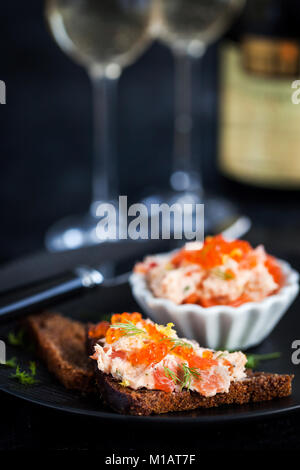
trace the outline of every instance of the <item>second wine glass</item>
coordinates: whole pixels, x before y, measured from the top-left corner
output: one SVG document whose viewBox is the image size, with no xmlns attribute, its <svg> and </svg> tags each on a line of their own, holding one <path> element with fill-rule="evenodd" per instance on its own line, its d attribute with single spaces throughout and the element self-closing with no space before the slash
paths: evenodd
<svg viewBox="0 0 300 470">
<path fill-rule="evenodd" d="M 217 40 L 225 31 L 235 16 L 244 4 L 245 0 L 156 0 L 156 15 L 155 20 L 157 24 L 155 29 L 158 33 L 160 39 L 170 47 L 173 53 L 175 61 L 175 106 L 174 143 L 172 169 L 169 179 L 169 192 L 164 195 L 161 202 L 176 203 L 180 205 L 205 203 L 205 230 L 212 230 L 219 224 L 235 215 L 231 204 L 226 200 L 219 198 L 209 198 L 204 194 L 201 173 L 193 161 L 192 148 L 192 139 L 193 117 L 192 111 L 193 91 L 192 85 L 193 67 L 196 60 L 202 58 L 209 44 Z M 194 218 L 194 211 L 191 211 L 191 218 Z"/>
</svg>

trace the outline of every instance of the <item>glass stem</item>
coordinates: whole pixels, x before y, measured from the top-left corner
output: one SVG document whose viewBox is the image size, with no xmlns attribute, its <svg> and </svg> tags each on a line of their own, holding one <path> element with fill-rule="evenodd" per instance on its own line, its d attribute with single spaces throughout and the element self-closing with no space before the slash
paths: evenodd
<svg viewBox="0 0 300 470">
<path fill-rule="evenodd" d="M 111 79 L 102 74 L 100 75 L 92 72 L 90 75 L 92 83 L 93 91 L 94 121 L 94 154 L 92 190 L 92 201 L 91 210 L 94 215 L 98 204 L 101 202 L 112 202 L 117 200 L 118 196 L 118 190 L 117 171 L 115 146 L 116 138 L 116 104 L 118 79 Z"/>
<path fill-rule="evenodd" d="M 193 125 L 192 110 L 192 69 L 194 59 L 189 54 L 182 50 L 174 50 L 175 64 L 175 118 L 174 141 L 174 149 L 173 164 L 171 182 L 173 189 L 180 191 L 192 190 L 202 191 L 202 185 L 199 172 L 195 171 L 192 159 L 192 129 Z"/>
</svg>

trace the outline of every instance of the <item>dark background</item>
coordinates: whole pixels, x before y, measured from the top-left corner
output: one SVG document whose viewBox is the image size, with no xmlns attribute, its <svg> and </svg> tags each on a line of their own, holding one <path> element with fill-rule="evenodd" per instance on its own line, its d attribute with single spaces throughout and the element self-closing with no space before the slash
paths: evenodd
<svg viewBox="0 0 300 470">
<path fill-rule="evenodd" d="M 1 164 L 0 177 L 0 207 L 1 221 L 0 244 L 0 259 L 7 259 L 41 247 L 45 231 L 54 221 L 66 215 L 83 212 L 88 210 L 91 194 L 92 136 L 92 107 L 90 82 L 84 69 L 72 62 L 57 46 L 47 30 L 43 14 L 43 2 L 32 0 L 19 2 L 1 2 L 0 29 L 0 79 L 5 81 L 7 89 L 7 104 L 0 107 Z M 171 166 L 173 127 L 173 60 L 170 51 L 160 44 L 154 44 L 135 64 L 125 69 L 120 81 L 118 111 L 118 161 L 120 177 L 120 194 L 126 194 L 133 200 L 157 188 L 163 188 L 167 183 L 167 176 Z M 194 152 L 198 167 L 201 159 L 205 174 L 206 187 L 212 185 L 217 179 L 215 172 L 217 95 L 217 47 L 213 46 L 209 50 L 202 64 L 195 64 L 194 123 Z M 197 85 L 201 77 L 201 89 Z"/>
<path fill-rule="evenodd" d="M 48 33 L 43 16 L 43 2 L 34 0 L 1 1 L 0 28 L 0 79 L 5 81 L 7 88 L 7 104 L 0 107 L 0 218 L 0 262 L 8 261 L 18 256 L 42 249 L 46 229 L 59 218 L 88 210 L 91 194 L 92 142 L 91 86 L 85 71 L 65 56 Z M 120 192 L 135 200 L 147 193 L 165 187 L 171 166 L 173 127 L 173 62 L 170 50 L 159 44 L 154 44 L 136 63 L 125 70 L 120 81 L 118 111 L 118 161 L 120 177 Z M 202 63 L 195 66 L 194 117 L 194 154 L 198 167 L 202 169 L 206 190 L 230 197 L 239 205 L 241 212 L 249 214 L 254 222 L 254 227 L 248 238 L 255 244 L 263 241 L 270 251 L 300 267 L 300 240 L 299 194 L 295 192 L 275 192 L 240 186 L 225 180 L 217 171 L 217 142 L 218 90 L 219 73 L 218 44 L 210 47 Z M 115 444 L 109 434 L 99 431 L 98 422 L 75 418 L 27 404 L 1 393 L 0 449 L 78 449 L 115 449 Z M 196 430 L 181 436 L 182 449 L 190 445 L 194 450 L 201 439 L 201 450 L 251 449 L 296 449 L 300 441 L 299 414 L 294 414 L 239 428 L 200 431 Z M 161 443 L 160 437 L 145 431 L 123 429 L 118 445 L 125 450 L 157 449 Z M 165 443 L 171 449 L 174 430 L 170 431 Z M 87 435 L 87 427 L 93 431 Z"/>
<path fill-rule="evenodd" d="M 91 200 L 92 140 L 92 99 L 90 82 L 84 69 L 70 60 L 54 42 L 47 29 L 43 13 L 44 2 L 33 0 L 23 1 L 17 0 L 13 2 L 1 2 L 0 29 L 0 79 L 5 81 L 7 89 L 7 104 L 0 107 L 1 164 L 0 169 L 0 262 L 43 248 L 45 232 L 50 225 L 62 217 L 87 211 Z M 117 116 L 118 122 L 117 142 L 120 194 L 125 194 L 133 201 L 158 189 L 166 188 L 171 167 L 173 138 L 174 64 L 171 52 L 163 45 L 155 43 L 136 63 L 125 69 L 120 79 Z M 242 212 L 251 216 L 257 232 L 251 241 L 265 242 L 269 251 L 280 252 L 279 239 L 287 248 L 300 252 L 298 240 L 300 233 L 300 191 L 273 191 L 244 186 L 226 180 L 217 170 L 218 104 L 218 86 L 220 79 L 218 56 L 221 41 L 209 48 L 203 60 L 194 64 L 193 110 L 194 114 L 193 155 L 196 167 L 202 171 L 205 189 L 232 199 Z M 237 37 L 241 21 L 237 21 L 228 35 Z"/>
</svg>

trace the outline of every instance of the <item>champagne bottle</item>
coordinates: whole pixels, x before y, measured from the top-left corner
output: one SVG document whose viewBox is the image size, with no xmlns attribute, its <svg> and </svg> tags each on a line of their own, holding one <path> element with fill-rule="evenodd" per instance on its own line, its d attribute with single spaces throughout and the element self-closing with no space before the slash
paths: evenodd
<svg viewBox="0 0 300 470">
<path fill-rule="evenodd" d="M 224 175 L 236 181 L 265 188 L 280 189 L 300 189 L 300 105 L 294 104 L 298 100 L 292 98 L 297 91 L 292 85 L 295 80 L 300 79 L 300 49 L 299 30 L 300 2 L 296 0 L 248 0 L 244 13 L 236 26 L 231 38 L 221 48 L 221 73 L 219 147 L 219 168 Z"/>
</svg>

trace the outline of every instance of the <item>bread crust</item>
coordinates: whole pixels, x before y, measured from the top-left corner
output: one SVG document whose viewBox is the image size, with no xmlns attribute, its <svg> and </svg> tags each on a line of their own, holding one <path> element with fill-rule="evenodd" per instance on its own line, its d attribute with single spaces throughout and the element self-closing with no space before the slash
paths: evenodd
<svg viewBox="0 0 300 470">
<path fill-rule="evenodd" d="M 288 375 L 270 374 L 262 372 L 250 373 L 246 379 L 236 382 L 232 382 L 228 393 L 220 393 L 212 397 L 205 397 L 196 392 L 185 390 L 178 392 L 167 393 L 163 391 L 142 389 L 136 390 L 121 386 L 112 376 L 96 370 L 96 382 L 102 397 L 106 403 L 119 413 L 123 414 L 138 415 L 147 415 L 192 410 L 199 408 L 209 408 L 232 404 L 243 404 L 253 402 L 267 401 L 276 398 L 285 397 L 291 395 L 293 375 Z"/>
<path fill-rule="evenodd" d="M 45 362 L 48 368 L 66 388 L 80 391 L 84 393 L 90 393 L 95 392 L 94 368 L 86 353 L 86 329 L 84 325 L 78 321 L 72 320 L 56 313 L 44 313 L 37 315 L 33 315 L 26 318 L 25 325 L 27 329 L 33 338 L 37 347 L 38 356 Z"/>
</svg>

